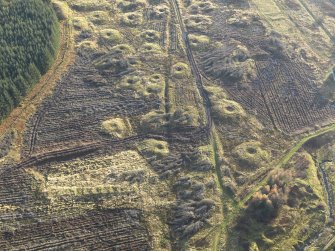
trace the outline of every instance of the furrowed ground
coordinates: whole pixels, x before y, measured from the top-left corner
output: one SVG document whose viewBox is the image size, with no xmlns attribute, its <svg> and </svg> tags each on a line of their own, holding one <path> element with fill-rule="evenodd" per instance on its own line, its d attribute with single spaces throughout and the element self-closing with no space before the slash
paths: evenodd
<svg viewBox="0 0 335 251">
<path fill-rule="evenodd" d="M 331 1 L 287 0 L 258 1 L 165 0 L 58 0 L 53 3 L 64 29 L 58 61 L 37 86 L 37 90 L 2 124 L 0 144 L 0 220 L 0 249 L 46 250 L 50 249 L 101 250 L 305 250 L 332 248 L 335 242 L 333 220 L 334 213 L 333 138 L 335 108 L 330 94 L 332 85 L 330 72 L 333 62 L 335 4 Z"/>
</svg>

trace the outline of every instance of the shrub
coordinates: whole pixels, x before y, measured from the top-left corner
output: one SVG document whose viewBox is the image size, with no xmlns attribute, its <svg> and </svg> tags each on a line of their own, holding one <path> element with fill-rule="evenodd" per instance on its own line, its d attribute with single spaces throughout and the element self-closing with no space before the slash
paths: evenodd
<svg viewBox="0 0 335 251">
<path fill-rule="evenodd" d="M 286 51 L 285 46 L 281 39 L 281 35 L 280 34 L 272 31 L 268 39 L 266 40 L 265 41 L 263 48 L 267 51 L 271 53 L 276 56 L 281 56 L 285 55 Z"/>
<path fill-rule="evenodd" d="M 169 124 L 170 128 L 174 128 L 174 129 L 178 128 L 182 128 L 184 126 L 190 125 L 192 124 L 194 119 L 192 115 L 187 111 L 179 109 L 177 109 L 170 117 Z"/>
<path fill-rule="evenodd" d="M 172 208 L 171 215 L 170 223 L 172 230 L 173 234 L 177 240 L 186 240 L 190 238 L 198 232 L 205 224 L 206 220 L 212 215 L 215 204 L 212 200 L 203 199 L 203 200 L 196 202 L 191 201 L 189 202 L 184 202 L 180 201 Z"/>
<path fill-rule="evenodd" d="M 214 157 L 213 158 L 213 154 L 210 149 L 206 146 L 204 147 L 200 147 L 194 151 L 190 152 L 186 152 L 182 153 L 181 157 L 182 157 L 185 167 L 190 169 L 193 171 L 204 172 L 208 172 L 214 168 L 212 161 Z"/>
<path fill-rule="evenodd" d="M 266 185 L 261 188 L 260 191 L 256 192 L 248 203 L 246 211 L 246 214 L 252 217 L 260 222 L 268 223 L 278 215 L 279 210 L 282 205 L 287 203 L 288 196 L 289 192 L 288 185 L 291 179 L 292 175 L 289 171 L 281 170 L 277 170 L 272 172 Z"/>
</svg>

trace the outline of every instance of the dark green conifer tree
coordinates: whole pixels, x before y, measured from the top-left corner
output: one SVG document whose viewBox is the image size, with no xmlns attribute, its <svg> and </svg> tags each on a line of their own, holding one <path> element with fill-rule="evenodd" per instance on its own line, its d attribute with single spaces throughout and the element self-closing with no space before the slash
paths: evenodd
<svg viewBox="0 0 335 251">
<path fill-rule="evenodd" d="M 52 64 L 57 52 L 59 45 L 59 24 L 55 13 L 49 0 L 0 0 L 0 120 L 4 118 L 15 106 L 17 106 L 22 98 L 33 85 L 38 82 L 42 74 L 44 74 Z"/>
</svg>

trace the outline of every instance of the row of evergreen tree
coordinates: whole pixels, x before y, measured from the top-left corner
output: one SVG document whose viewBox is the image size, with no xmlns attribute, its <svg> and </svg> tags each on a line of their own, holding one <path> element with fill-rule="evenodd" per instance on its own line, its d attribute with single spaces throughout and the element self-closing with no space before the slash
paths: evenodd
<svg viewBox="0 0 335 251">
<path fill-rule="evenodd" d="M 59 24 L 55 13 L 49 0 L 0 0 L 0 120 L 2 120 L 12 109 L 18 105 L 21 99 L 49 68 L 53 62 L 59 46 Z"/>
</svg>

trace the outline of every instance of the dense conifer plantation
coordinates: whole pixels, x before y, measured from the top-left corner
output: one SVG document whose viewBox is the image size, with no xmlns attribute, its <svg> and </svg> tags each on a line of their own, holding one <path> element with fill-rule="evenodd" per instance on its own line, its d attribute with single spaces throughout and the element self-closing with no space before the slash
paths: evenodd
<svg viewBox="0 0 335 251">
<path fill-rule="evenodd" d="M 59 24 L 55 13 L 49 0 L 0 0 L 0 120 L 4 118 L 14 107 L 18 105 L 21 99 L 27 92 L 40 78 L 48 69 L 52 63 L 57 52 L 59 41 Z"/>
</svg>

